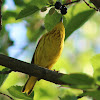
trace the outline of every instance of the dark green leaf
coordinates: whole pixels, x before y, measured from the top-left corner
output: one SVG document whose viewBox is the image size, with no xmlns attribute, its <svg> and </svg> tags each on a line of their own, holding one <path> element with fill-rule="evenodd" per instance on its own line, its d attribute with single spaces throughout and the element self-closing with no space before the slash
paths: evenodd
<svg viewBox="0 0 100 100">
<path fill-rule="evenodd" d="M 26 95 L 26 93 L 22 93 L 21 90 L 22 90 L 22 86 L 10 86 L 12 87 L 8 88 L 8 92 L 13 96 L 20 99 L 29 100 L 33 100 L 34 92 L 34 90 L 31 94 L 31 95 L 27 96 L 29 95 Z"/>
<path fill-rule="evenodd" d="M 93 75 L 96 80 L 97 84 L 99 84 L 100 86 L 100 54 L 95 55 L 93 58 L 92 56 L 91 62 L 93 66 L 94 70 L 94 74 Z"/>
<path fill-rule="evenodd" d="M 92 100 L 100 100 L 100 91 L 99 90 L 96 90 L 92 91 L 85 92 L 82 94 L 78 96 L 82 97 L 80 96 L 87 96 L 95 98 Z"/>
<path fill-rule="evenodd" d="M 19 6 L 23 6 L 25 4 L 24 1 L 25 0 L 14 0 L 15 4 Z"/>
<path fill-rule="evenodd" d="M 13 11 L 7 11 L 2 14 L 2 19 L 5 20 L 6 20 L 10 17 L 14 17 L 14 19 L 17 15 L 17 13 Z"/>
<path fill-rule="evenodd" d="M 91 89 L 95 87 L 95 80 L 91 77 L 88 75 L 81 73 L 77 73 L 73 74 L 69 74 L 62 77 L 61 80 L 62 80 L 68 84 L 70 84 L 70 87 L 74 88 L 85 89 Z"/>
<path fill-rule="evenodd" d="M 6 0 L 2 0 L 2 5 L 4 5 Z"/>
<path fill-rule="evenodd" d="M 2 85 L 6 78 L 7 78 L 8 74 L 0 74 L 0 87 Z M 4 72 L 10 70 L 7 68 L 5 68 L 1 71 Z"/>
<path fill-rule="evenodd" d="M 84 3 L 78 3 L 68 9 L 68 13 L 64 16 L 66 19 L 67 24 L 66 22 L 65 25 L 65 30 L 66 34 L 65 39 L 70 35 L 71 35 L 72 31 L 73 32 L 85 23 L 95 12 L 95 10 L 91 9 Z"/>
<path fill-rule="evenodd" d="M 39 8 L 36 6 L 31 5 L 27 5 L 27 7 L 22 10 L 21 11 L 19 14 L 16 19 L 18 19 L 26 17 L 33 14 L 38 11 L 39 11 Z"/>
</svg>

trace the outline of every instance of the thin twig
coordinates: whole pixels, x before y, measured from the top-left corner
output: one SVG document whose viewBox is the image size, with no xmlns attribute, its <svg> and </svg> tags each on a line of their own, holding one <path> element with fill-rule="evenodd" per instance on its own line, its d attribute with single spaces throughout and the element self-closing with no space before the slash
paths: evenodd
<svg viewBox="0 0 100 100">
<path fill-rule="evenodd" d="M 95 6 L 100 12 L 100 0 L 90 0 Z"/>
<path fill-rule="evenodd" d="M 86 5 L 95 10 L 97 11 L 99 10 L 95 8 L 90 6 L 85 0 L 83 0 L 86 4 Z"/>
<path fill-rule="evenodd" d="M 64 4 L 62 5 L 67 5 L 78 2 L 81 0 L 77 0 L 75 1 Z M 46 4 L 49 5 L 51 8 L 51 6 L 55 6 L 53 5 Z"/>
<path fill-rule="evenodd" d="M 79 2 L 81 0 L 77 0 L 72 2 L 70 2 L 62 5 L 66 5 L 66 6 L 73 3 Z"/>
<path fill-rule="evenodd" d="M 15 100 L 13 98 L 5 94 L 0 92 L 0 94 L 4 95 L 5 96 L 6 96 L 12 100 Z"/>
</svg>

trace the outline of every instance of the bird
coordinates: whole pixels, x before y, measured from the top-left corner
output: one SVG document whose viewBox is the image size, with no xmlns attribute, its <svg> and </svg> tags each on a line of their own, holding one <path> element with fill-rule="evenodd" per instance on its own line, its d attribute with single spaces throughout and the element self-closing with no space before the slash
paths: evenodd
<svg viewBox="0 0 100 100">
<path fill-rule="evenodd" d="M 48 68 L 50 70 L 57 61 L 59 58 L 62 52 L 64 45 L 65 34 L 65 30 L 63 22 L 63 21 L 62 17 L 61 19 L 53 29 L 42 36 L 38 42 L 37 46 L 36 47 L 35 51 L 32 58 L 31 64 L 35 64 L 42 67 Z M 34 76 L 29 76 L 28 80 L 27 81 L 22 90 L 22 92 L 28 94 L 26 95 L 30 95 L 35 85 L 38 80 L 38 78 Z"/>
</svg>

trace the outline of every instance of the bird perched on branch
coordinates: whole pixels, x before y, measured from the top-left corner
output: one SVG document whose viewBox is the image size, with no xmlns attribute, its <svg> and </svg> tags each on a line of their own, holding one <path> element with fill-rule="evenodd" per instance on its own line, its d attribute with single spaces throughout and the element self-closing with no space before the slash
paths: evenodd
<svg viewBox="0 0 100 100">
<path fill-rule="evenodd" d="M 39 41 L 36 48 L 31 62 L 32 64 L 36 64 L 36 65 L 50 69 L 52 68 L 55 63 L 56 63 L 62 52 L 64 43 L 65 33 L 65 29 L 62 21 L 62 17 L 60 21 L 51 31 L 50 31 L 42 36 Z M 38 78 L 33 76 L 30 76 L 25 85 L 22 91 L 22 92 L 26 93 L 25 92 L 29 95 L 32 91 L 36 82 L 38 81 Z"/>
</svg>

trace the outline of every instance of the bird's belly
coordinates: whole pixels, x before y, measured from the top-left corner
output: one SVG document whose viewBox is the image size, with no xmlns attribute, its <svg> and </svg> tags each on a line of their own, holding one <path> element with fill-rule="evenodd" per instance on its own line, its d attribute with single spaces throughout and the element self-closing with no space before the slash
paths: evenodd
<svg viewBox="0 0 100 100">
<path fill-rule="evenodd" d="M 40 51 L 36 54 L 39 54 L 34 56 L 36 56 L 35 59 L 35 64 L 40 65 L 38 66 L 49 68 L 49 67 L 54 65 L 60 56 L 63 48 L 63 44 L 62 41 L 56 42 L 58 41 L 54 41 L 50 42 L 52 41 L 48 41 L 45 43 L 44 44 L 41 48 L 42 49 L 37 51 Z"/>
</svg>

